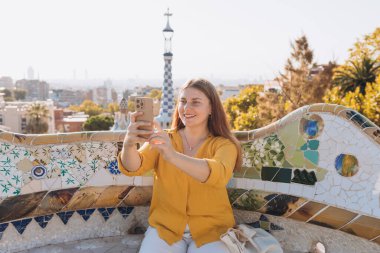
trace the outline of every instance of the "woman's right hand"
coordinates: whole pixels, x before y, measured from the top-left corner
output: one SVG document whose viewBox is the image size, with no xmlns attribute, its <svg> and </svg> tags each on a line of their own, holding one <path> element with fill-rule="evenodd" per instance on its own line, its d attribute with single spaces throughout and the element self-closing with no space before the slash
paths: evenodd
<svg viewBox="0 0 380 253">
<path fill-rule="evenodd" d="M 144 112 L 134 112 L 130 114 L 130 123 L 127 129 L 127 131 L 124 139 L 123 146 L 128 147 L 136 146 L 134 145 L 137 143 L 147 142 L 151 134 L 153 134 L 153 130 L 143 130 L 138 128 L 145 125 L 146 127 L 151 126 L 153 128 L 153 124 L 149 122 L 140 121 L 136 121 L 136 117 L 144 114 L 142 113 Z"/>
</svg>

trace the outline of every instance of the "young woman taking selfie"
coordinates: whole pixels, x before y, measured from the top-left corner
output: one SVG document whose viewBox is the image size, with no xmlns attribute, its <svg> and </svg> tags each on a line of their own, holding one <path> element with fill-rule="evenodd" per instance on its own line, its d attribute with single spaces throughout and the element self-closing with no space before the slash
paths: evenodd
<svg viewBox="0 0 380 253">
<path fill-rule="evenodd" d="M 131 121 L 124 140 L 123 148 L 118 157 L 119 167 L 124 174 L 131 176 L 143 175 L 150 170 L 154 170 L 154 178 L 153 193 L 149 215 L 149 227 L 146 232 L 141 246 L 140 253 L 208 253 L 212 252 L 229 253 L 228 249 L 220 240 L 220 235 L 224 233 L 235 224 L 232 210 L 227 193 L 226 186 L 232 175 L 234 169 L 239 169 L 241 165 L 241 148 L 239 143 L 230 131 L 224 110 L 218 94 L 214 86 L 205 79 L 192 79 L 183 86 L 179 94 L 178 101 L 173 117 L 172 128 L 163 132 L 157 124 L 158 131 L 140 130 L 141 126 L 149 126 L 150 123 L 136 121 L 136 117 L 142 114 L 136 112 L 131 114 Z M 138 151 L 135 143 L 146 142 Z"/>
</svg>

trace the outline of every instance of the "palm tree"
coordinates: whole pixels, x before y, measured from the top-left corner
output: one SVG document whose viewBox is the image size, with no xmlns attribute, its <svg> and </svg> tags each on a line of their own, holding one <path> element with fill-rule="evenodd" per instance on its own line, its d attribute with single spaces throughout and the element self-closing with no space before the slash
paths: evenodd
<svg viewBox="0 0 380 253">
<path fill-rule="evenodd" d="M 29 118 L 29 119 L 28 123 L 26 127 L 26 131 L 29 133 L 35 134 L 46 133 L 48 130 L 48 123 L 46 122 L 49 116 L 49 111 L 46 107 L 46 106 L 39 103 L 33 103 L 27 110 L 27 114 Z"/>
<path fill-rule="evenodd" d="M 375 82 L 377 76 L 380 72 L 380 64 L 374 60 L 373 60 L 367 56 L 364 56 L 358 61 L 349 60 L 348 64 L 337 68 L 334 74 L 333 81 L 334 85 L 340 86 L 343 93 L 343 95 L 351 90 L 353 92 L 358 86 L 360 89 L 360 93 L 365 94 L 365 88 L 367 83 L 371 83 Z"/>
</svg>

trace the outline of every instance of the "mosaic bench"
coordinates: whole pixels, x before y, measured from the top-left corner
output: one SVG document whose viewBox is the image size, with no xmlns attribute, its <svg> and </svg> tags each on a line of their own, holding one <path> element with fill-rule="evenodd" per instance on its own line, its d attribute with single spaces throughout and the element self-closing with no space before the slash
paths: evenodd
<svg viewBox="0 0 380 253">
<path fill-rule="evenodd" d="M 229 196 L 237 221 L 264 228 L 275 235 L 286 250 L 308 252 L 315 241 L 322 241 L 330 252 L 380 252 L 380 128 L 357 112 L 342 106 L 326 104 L 316 104 L 300 108 L 278 121 L 260 129 L 234 133 L 241 142 L 244 153 L 243 169 L 235 173 L 228 185 Z M 0 252 L 14 252 L 47 245 L 86 239 L 142 233 L 147 225 L 147 214 L 152 191 L 153 178 L 149 175 L 141 177 L 127 177 L 119 172 L 116 159 L 124 137 L 124 132 L 103 131 L 47 135 L 24 135 L 6 132 L 0 132 Z"/>
</svg>

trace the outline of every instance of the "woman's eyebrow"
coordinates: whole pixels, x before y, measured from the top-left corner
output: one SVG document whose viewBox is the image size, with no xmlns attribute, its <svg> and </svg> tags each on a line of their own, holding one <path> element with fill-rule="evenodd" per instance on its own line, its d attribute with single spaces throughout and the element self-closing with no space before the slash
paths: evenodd
<svg viewBox="0 0 380 253">
<path fill-rule="evenodd" d="M 196 98 L 192 98 L 189 100 L 202 100 L 202 98 L 198 97 L 194 97 Z M 186 97 L 182 97 L 179 99 L 183 100 L 187 100 Z"/>
</svg>

